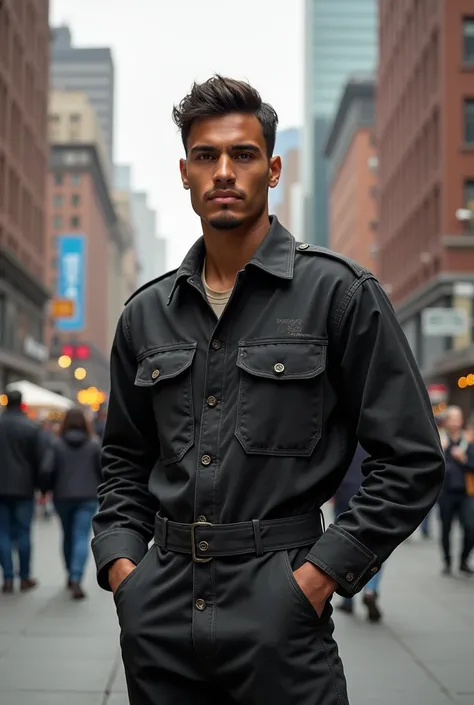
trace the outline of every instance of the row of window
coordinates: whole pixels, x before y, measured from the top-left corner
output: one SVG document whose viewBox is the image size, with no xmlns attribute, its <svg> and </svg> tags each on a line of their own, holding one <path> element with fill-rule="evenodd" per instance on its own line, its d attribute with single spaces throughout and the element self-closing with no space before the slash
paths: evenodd
<svg viewBox="0 0 474 705">
<path fill-rule="evenodd" d="M 53 226 L 55 229 L 59 229 L 63 228 L 66 220 L 63 216 L 59 215 L 53 215 Z M 76 229 L 80 227 L 80 216 L 72 216 L 69 220 L 69 224 L 70 228 Z"/>
<path fill-rule="evenodd" d="M 61 194 L 55 194 L 53 197 L 53 206 L 56 208 L 62 208 L 65 203 L 65 197 Z M 79 194 L 71 194 L 71 204 L 73 207 L 77 207 L 80 205 L 81 199 Z"/>
<path fill-rule="evenodd" d="M 81 174 L 75 173 L 71 173 L 67 175 L 60 173 L 56 173 L 54 176 L 54 181 L 57 186 L 64 185 L 66 182 L 66 175 L 69 180 L 69 183 L 74 186 L 80 186 L 82 181 Z"/>
</svg>

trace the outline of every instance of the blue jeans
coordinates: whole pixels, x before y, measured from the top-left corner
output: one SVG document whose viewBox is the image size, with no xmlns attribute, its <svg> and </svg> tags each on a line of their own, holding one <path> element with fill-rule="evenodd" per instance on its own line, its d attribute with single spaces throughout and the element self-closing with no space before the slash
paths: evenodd
<svg viewBox="0 0 474 705">
<path fill-rule="evenodd" d="M 70 581 L 81 582 L 83 577 L 89 553 L 89 542 L 93 517 L 97 510 L 97 500 L 65 500 L 55 502 L 55 507 L 63 528 L 63 554 L 66 568 Z"/>
<path fill-rule="evenodd" d="M 16 499 L 5 497 L 0 497 L 0 564 L 3 570 L 4 581 L 14 580 L 13 552 L 16 547 L 18 553 L 20 573 L 20 579 L 25 580 L 30 579 L 31 549 L 31 528 L 34 512 L 34 499 Z"/>
</svg>

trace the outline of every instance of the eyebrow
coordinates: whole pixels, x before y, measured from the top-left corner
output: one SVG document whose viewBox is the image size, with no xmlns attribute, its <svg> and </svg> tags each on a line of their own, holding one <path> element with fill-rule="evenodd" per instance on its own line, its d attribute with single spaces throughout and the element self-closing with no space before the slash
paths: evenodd
<svg viewBox="0 0 474 705">
<path fill-rule="evenodd" d="M 246 151 L 259 154 L 261 151 L 256 145 L 249 143 L 240 143 L 231 145 L 231 151 Z M 191 153 L 201 152 L 210 153 L 214 153 L 219 150 L 211 145 L 203 145 L 192 146 Z"/>
</svg>

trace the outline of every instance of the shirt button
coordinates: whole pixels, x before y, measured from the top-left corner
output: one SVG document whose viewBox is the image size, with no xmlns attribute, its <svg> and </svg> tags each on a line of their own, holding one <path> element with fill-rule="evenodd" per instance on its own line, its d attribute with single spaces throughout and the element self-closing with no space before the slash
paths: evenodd
<svg viewBox="0 0 474 705">
<path fill-rule="evenodd" d="M 376 567 L 372 567 L 374 568 L 371 568 L 370 572 L 373 574 L 377 573 L 378 572 L 378 568 Z"/>
<path fill-rule="evenodd" d="M 218 350 L 221 348 L 221 342 L 218 340 L 216 339 L 212 341 L 212 348 L 217 351 Z"/>
<path fill-rule="evenodd" d="M 216 397 L 212 396 L 209 396 L 207 399 L 207 405 L 210 407 L 214 407 L 217 405 L 217 401 Z"/>
<path fill-rule="evenodd" d="M 207 466 L 211 464 L 211 457 L 208 455 L 203 455 L 201 459 L 201 463 L 205 466 Z"/>
<path fill-rule="evenodd" d="M 298 246 L 298 250 L 305 250 L 309 248 L 309 244 L 307 243 L 303 243 Z"/>
<path fill-rule="evenodd" d="M 354 580 L 354 574 L 352 573 L 348 573 L 347 575 L 346 573 L 346 578 L 347 582 L 353 582 Z"/>
<path fill-rule="evenodd" d="M 160 373 L 161 372 L 157 369 L 155 369 L 152 373 L 152 379 L 157 379 L 159 377 Z"/>
<path fill-rule="evenodd" d="M 206 604 L 205 600 L 201 599 L 197 599 L 195 605 L 197 610 L 201 611 L 205 610 L 206 606 Z"/>
<path fill-rule="evenodd" d="M 197 520 L 198 523 L 207 523 L 207 519 L 206 516 L 202 515 L 200 515 Z"/>
<path fill-rule="evenodd" d="M 203 552 L 205 552 L 208 550 L 209 546 L 208 542 L 204 541 L 201 541 L 199 544 L 199 550 Z"/>
<path fill-rule="evenodd" d="M 276 374 L 281 374 L 284 372 L 285 368 L 284 364 L 280 363 L 276 363 L 273 368 Z"/>
</svg>

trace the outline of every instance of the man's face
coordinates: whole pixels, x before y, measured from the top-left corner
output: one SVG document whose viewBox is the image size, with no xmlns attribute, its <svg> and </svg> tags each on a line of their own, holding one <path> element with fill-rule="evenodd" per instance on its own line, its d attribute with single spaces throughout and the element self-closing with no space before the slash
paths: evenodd
<svg viewBox="0 0 474 705">
<path fill-rule="evenodd" d="M 187 148 L 187 159 L 179 162 L 184 187 L 190 190 L 193 209 L 204 222 L 216 229 L 231 230 L 256 220 L 264 213 L 267 206 L 268 188 L 277 186 L 281 170 L 281 161 L 279 157 L 268 158 L 261 124 L 256 116 L 243 114 L 230 114 L 225 116 L 202 118 L 194 123 L 189 134 Z"/>
<path fill-rule="evenodd" d="M 446 427 L 450 433 L 454 433 L 459 432 L 463 427 L 463 415 L 461 411 L 457 409 L 453 409 L 449 411 L 446 420 Z"/>
</svg>

